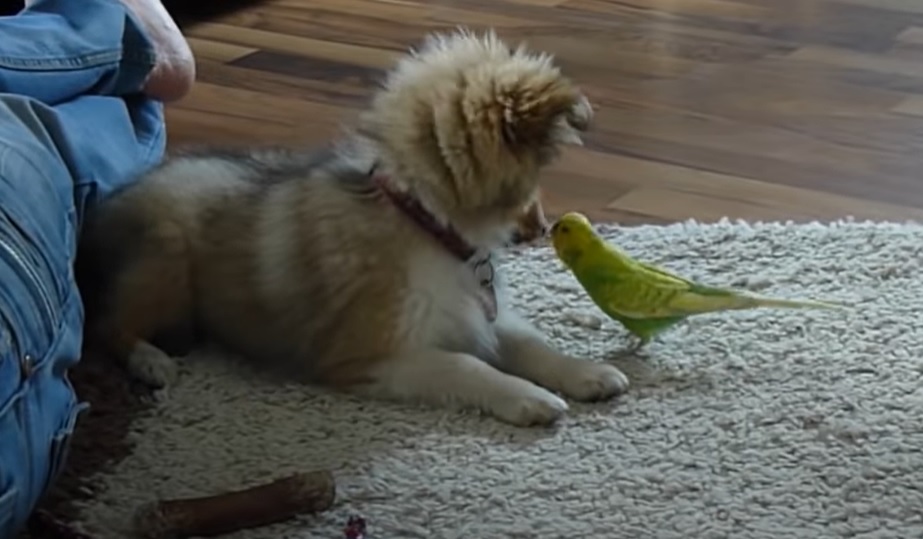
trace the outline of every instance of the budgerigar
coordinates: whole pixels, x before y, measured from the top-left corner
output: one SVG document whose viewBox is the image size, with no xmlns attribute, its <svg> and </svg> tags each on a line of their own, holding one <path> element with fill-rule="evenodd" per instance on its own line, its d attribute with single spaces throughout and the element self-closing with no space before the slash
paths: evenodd
<svg viewBox="0 0 923 539">
<path fill-rule="evenodd" d="M 838 309 L 843 306 L 826 302 L 768 298 L 730 289 L 699 284 L 632 258 L 625 252 L 601 238 L 586 217 L 578 212 L 569 212 L 555 222 L 551 230 L 551 238 L 557 256 L 572 273 L 596 305 L 607 315 L 618 322 L 639 339 L 634 349 L 642 347 L 658 335 L 690 316 L 720 311 L 749 309 L 762 307 Z"/>
</svg>

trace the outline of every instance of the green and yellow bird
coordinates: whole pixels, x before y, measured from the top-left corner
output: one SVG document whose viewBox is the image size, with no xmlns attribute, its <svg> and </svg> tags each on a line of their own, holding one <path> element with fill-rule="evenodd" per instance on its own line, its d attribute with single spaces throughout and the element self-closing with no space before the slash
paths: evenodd
<svg viewBox="0 0 923 539">
<path fill-rule="evenodd" d="M 721 311 L 760 308 L 805 308 L 838 309 L 843 307 L 834 303 L 767 298 L 726 288 L 713 287 L 693 282 L 648 264 L 636 260 L 598 235 L 587 218 L 579 213 L 570 211 L 553 224 L 550 234 L 556 255 L 572 273 L 596 305 L 607 315 L 618 322 L 639 340 L 635 349 L 642 347 L 658 335 L 690 316 Z"/>
</svg>

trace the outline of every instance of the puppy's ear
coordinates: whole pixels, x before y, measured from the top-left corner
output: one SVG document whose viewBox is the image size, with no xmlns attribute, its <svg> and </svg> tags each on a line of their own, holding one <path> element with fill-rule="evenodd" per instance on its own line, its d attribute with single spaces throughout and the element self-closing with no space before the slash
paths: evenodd
<svg viewBox="0 0 923 539">
<path fill-rule="evenodd" d="M 499 97 L 497 104 L 501 109 L 500 114 L 503 138 L 506 144 L 515 149 L 525 147 L 534 148 L 556 143 L 583 145 L 580 133 L 588 129 L 593 112 L 588 100 L 567 81 L 559 77 L 554 77 L 550 80 L 540 81 L 525 80 L 511 88 L 507 88 Z"/>
</svg>

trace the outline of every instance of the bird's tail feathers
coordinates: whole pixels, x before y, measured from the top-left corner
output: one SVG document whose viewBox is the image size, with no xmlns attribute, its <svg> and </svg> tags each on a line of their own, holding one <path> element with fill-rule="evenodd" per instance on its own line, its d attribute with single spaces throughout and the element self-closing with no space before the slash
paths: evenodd
<svg viewBox="0 0 923 539">
<path fill-rule="evenodd" d="M 779 308 L 802 309 L 846 309 L 845 305 L 833 302 L 814 300 L 800 300 L 776 298 L 749 294 L 745 295 L 741 294 L 741 308 Z"/>
</svg>

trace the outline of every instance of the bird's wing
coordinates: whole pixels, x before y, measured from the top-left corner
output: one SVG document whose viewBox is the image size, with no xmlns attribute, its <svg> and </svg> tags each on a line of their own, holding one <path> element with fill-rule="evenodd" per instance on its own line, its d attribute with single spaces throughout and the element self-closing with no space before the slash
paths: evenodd
<svg viewBox="0 0 923 539">
<path fill-rule="evenodd" d="M 676 290 L 688 290 L 695 287 L 695 283 L 668 271 L 662 268 L 657 267 L 652 264 L 636 261 L 636 263 L 646 275 L 646 278 L 658 286 Z"/>
<path fill-rule="evenodd" d="M 609 315 L 635 319 L 644 319 L 670 317 L 677 315 L 670 307 L 670 303 L 673 298 L 686 292 L 689 288 L 689 283 L 660 269 L 640 263 L 634 271 L 615 271 L 604 268 L 596 268 L 588 277 L 586 286 L 599 306 Z"/>
<path fill-rule="evenodd" d="M 660 292 L 661 303 L 658 312 L 663 316 L 686 316 L 723 309 L 731 306 L 738 295 L 734 291 L 724 288 L 697 283 L 669 272 L 661 268 L 639 262 L 645 271 L 646 277 Z"/>
</svg>

